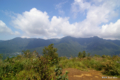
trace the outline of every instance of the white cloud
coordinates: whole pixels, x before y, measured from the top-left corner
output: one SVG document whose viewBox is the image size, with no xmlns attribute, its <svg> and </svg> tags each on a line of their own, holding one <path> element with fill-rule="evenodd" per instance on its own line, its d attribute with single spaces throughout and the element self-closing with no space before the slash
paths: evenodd
<svg viewBox="0 0 120 80">
<path fill-rule="evenodd" d="M 74 18 L 76 18 L 78 14 L 85 13 L 86 13 L 86 20 L 85 18 L 82 22 L 78 22 L 79 28 L 78 26 L 78 30 L 81 31 L 77 33 L 79 34 L 75 36 L 81 37 L 82 36 L 86 37 L 95 36 L 99 36 L 104 37 L 101 35 L 108 34 L 105 36 L 108 36 L 108 38 L 115 37 L 113 36 L 115 36 L 113 32 L 114 32 L 114 28 L 113 30 L 112 28 L 110 33 L 113 35 L 110 37 L 109 37 L 109 35 L 107 31 L 108 29 L 109 31 L 109 26 L 105 28 L 107 29 L 105 31 L 103 34 L 103 30 L 105 26 L 102 26 L 102 29 L 100 25 L 104 23 L 104 24 L 110 21 L 110 20 L 118 15 L 117 11 L 115 9 L 119 7 L 120 5 L 120 4 L 117 3 L 120 3 L 120 1 L 116 0 L 92 0 L 89 2 L 88 2 L 85 0 L 74 0 L 74 3 L 72 4 L 71 11 L 73 12 L 74 16 Z M 120 32 L 118 31 L 117 30 L 116 34 L 119 34 Z M 109 23 L 108 25 L 110 25 Z M 113 26 L 115 25 L 111 25 Z M 111 27 L 113 28 L 115 27 Z"/>
<path fill-rule="evenodd" d="M 58 38 L 65 36 L 82 37 L 86 37 L 97 36 L 105 38 L 110 38 L 108 39 L 116 38 L 119 36 L 120 32 L 119 29 L 120 31 L 119 25 L 120 21 L 118 20 L 117 22 L 108 24 L 109 21 L 114 17 L 118 15 L 118 14 L 115 10 L 116 7 L 119 7 L 119 5 L 116 1 L 116 0 L 112 1 L 114 0 L 97 0 L 99 1 L 92 0 L 91 2 L 87 2 L 82 0 L 75 0 L 73 4 L 72 3 L 72 8 L 71 8 L 74 14 L 77 16 L 77 14 L 86 12 L 86 19 L 82 20 L 84 21 L 74 23 L 72 24 L 69 23 L 69 17 L 61 17 L 53 16 L 50 21 L 49 18 L 49 14 L 48 16 L 47 12 L 43 12 L 39 10 L 35 9 L 37 8 L 33 8 L 29 11 L 26 11 L 21 14 L 16 15 L 18 16 L 11 22 L 14 24 L 14 27 L 19 29 L 23 31 L 25 35 L 23 36 L 32 37 L 41 37 L 45 39 L 53 38 L 60 37 Z M 102 23 L 107 24 L 102 26 L 99 25 L 104 24 Z M 61 8 L 60 5 L 59 7 Z M 112 3 L 114 4 L 111 4 Z M 118 36 L 115 36 L 116 35 Z"/>
<path fill-rule="evenodd" d="M 25 33 L 32 35 L 30 34 L 34 35 L 38 34 L 41 35 L 39 34 L 46 35 L 48 34 L 46 30 L 47 30 L 48 27 L 49 29 L 49 25 L 50 23 L 48 19 L 49 17 L 46 12 L 42 12 L 38 10 L 35 8 L 34 8 L 29 11 L 31 12 L 27 12 L 27 11 L 22 14 L 23 15 L 18 14 L 17 19 L 16 17 L 13 21 L 15 27 L 22 30 L 22 31 L 27 32 Z"/>
<path fill-rule="evenodd" d="M 118 39 L 120 39 L 120 19 L 118 19 L 117 22 L 113 23 L 112 22 L 109 24 L 103 25 L 102 28 L 101 35 L 99 35 L 105 38 Z"/>
<path fill-rule="evenodd" d="M 58 9 L 59 14 L 64 15 L 66 13 L 64 11 L 59 9 L 59 11 Z"/>
<path fill-rule="evenodd" d="M 21 36 L 21 38 L 29 38 L 31 37 L 25 36 Z"/>
<path fill-rule="evenodd" d="M 85 2 L 82 0 L 74 0 L 74 3 L 72 3 L 71 11 L 74 13 L 74 17 L 75 19 L 80 11 L 80 13 L 84 12 L 84 11 L 89 9 L 91 5 L 90 3 L 86 2 Z"/>
<path fill-rule="evenodd" d="M 87 14 L 86 19 L 88 19 L 96 21 L 96 19 L 98 22 L 102 22 L 101 21 L 104 22 L 109 22 L 107 21 L 113 17 L 117 16 L 119 14 L 115 12 L 115 8 L 119 6 L 120 6 L 120 4 L 117 3 L 120 2 L 120 1 L 116 0 L 103 0 L 105 1 L 101 0 L 91 0 L 91 2 L 87 2 L 86 0 L 74 0 L 74 3 L 72 5 L 71 10 L 73 13 L 75 18 L 77 15 L 77 14 L 82 13 L 83 13 L 83 12 Z M 100 21 L 98 21 L 99 20 L 100 18 Z"/>
<path fill-rule="evenodd" d="M 17 31 L 14 32 L 15 35 L 19 35 L 20 33 Z"/>
<path fill-rule="evenodd" d="M 55 8 L 56 9 L 57 9 L 60 15 L 64 15 L 65 13 L 62 9 L 63 5 L 69 1 L 65 1 L 63 2 L 62 2 L 56 5 Z"/>
<path fill-rule="evenodd" d="M 19 15 L 11 22 L 14 24 L 14 27 L 19 29 L 23 31 L 24 33 L 25 31 L 25 35 L 30 36 L 38 36 L 43 37 L 45 36 L 50 38 L 52 37 L 63 36 L 63 34 L 66 35 L 64 34 L 68 34 L 67 29 L 68 28 L 70 24 L 69 23 L 68 18 L 64 18 L 58 17 L 58 18 L 55 16 L 53 16 L 50 22 L 49 17 L 46 12 L 42 12 L 42 11 L 35 9 L 37 8 L 33 8 L 29 11 L 25 11 L 21 16 L 21 14 L 17 14 Z"/>
<path fill-rule="evenodd" d="M 7 33 L 12 34 L 13 33 L 11 29 L 7 27 L 5 23 L 4 22 L 0 20 L 0 34 L 6 34 Z"/>
<path fill-rule="evenodd" d="M 1 19 L 0 21 L 0 34 L 5 35 L 17 35 L 21 34 L 17 31 L 14 32 L 8 27 L 7 26 Z"/>
</svg>

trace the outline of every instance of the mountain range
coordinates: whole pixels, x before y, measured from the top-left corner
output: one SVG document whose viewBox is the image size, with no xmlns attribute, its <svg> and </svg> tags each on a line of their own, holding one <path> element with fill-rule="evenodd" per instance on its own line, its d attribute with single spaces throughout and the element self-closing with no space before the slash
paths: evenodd
<svg viewBox="0 0 120 80">
<path fill-rule="evenodd" d="M 10 40 L 5 40 L 7 41 L 0 40 L 0 53 L 8 55 L 17 55 L 17 54 L 22 52 L 22 50 L 28 50 L 28 48 L 31 52 L 32 51 L 36 50 L 39 54 L 42 54 L 42 50 L 45 46 L 49 46 L 48 45 L 53 43 L 55 48 L 59 49 L 58 50 L 57 52 L 59 56 L 66 56 L 68 57 L 73 56 L 77 56 L 79 52 L 81 52 L 85 50 L 88 54 L 88 52 L 92 54 L 91 55 L 97 54 L 98 55 L 116 55 L 120 54 L 120 40 L 107 40 L 97 37 L 98 36 L 87 38 L 76 38 L 68 36 L 66 37 L 64 37 L 60 39 L 49 39 L 47 40 L 35 38 L 22 38 L 18 37 Z"/>
</svg>

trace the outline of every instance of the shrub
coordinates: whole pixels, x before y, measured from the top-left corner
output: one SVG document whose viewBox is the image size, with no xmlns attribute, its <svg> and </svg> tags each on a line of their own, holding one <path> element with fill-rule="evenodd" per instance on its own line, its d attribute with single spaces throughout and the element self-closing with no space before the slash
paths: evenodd
<svg viewBox="0 0 120 80">
<path fill-rule="evenodd" d="M 120 64 L 109 61 L 105 63 L 104 64 L 104 72 L 103 73 L 105 74 L 114 76 L 117 75 L 117 76 L 120 75 Z"/>
<path fill-rule="evenodd" d="M 26 58 L 28 58 L 32 57 L 32 52 L 31 54 L 30 50 L 25 50 L 27 51 L 21 51 L 23 52 L 23 56 Z"/>
<path fill-rule="evenodd" d="M 106 58 L 106 55 L 102 55 L 102 58 Z"/>
<path fill-rule="evenodd" d="M 52 63 L 50 64 L 57 63 L 58 63 L 59 60 L 58 55 L 56 52 L 57 52 L 57 49 L 53 47 L 53 44 L 48 45 L 50 46 L 44 48 L 43 51 L 43 56 L 48 60 L 50 60 L 48 61 Z"/>
<path fill-rule="evenodd" d="M 79 52 L 78 55 L 79 59 L 80 58 L 90 57 L 90 53 L 86 54 L 86 52 L 84 50 L 83 52 Z"/>
<path fill-rule="evenodd" d="M 39 73 L 39 75 L 41 79 L 42 80 L 50 80 L 50 71 L 48 61 L 46 58 L 41 56 L 39 59 L 38 63 L 37 61 L 37 66 L 35 62 L 33 65 L 36 65 L 32 68 L 36 71 L 35 72 Z"/>
<path fill-rule="evenodd" d="M 67 77 L 68 72 L 66 70 L 66 72 L 63 76 L 62 73 L 62 68 L 61 67 L 57 65 L 55 69 L 55 76 L 56 76 L 55 80 L 68 80 L 68 75 Z"/>
</svg>

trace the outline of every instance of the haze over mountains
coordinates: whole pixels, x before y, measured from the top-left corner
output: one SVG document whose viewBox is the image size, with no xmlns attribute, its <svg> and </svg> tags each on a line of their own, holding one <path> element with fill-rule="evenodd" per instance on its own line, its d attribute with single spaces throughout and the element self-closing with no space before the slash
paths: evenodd
<svg viewBox="0 0 120 80">
<path fill-rule="evenodd" d="M 4 41 L 0 40 L 0 53 L 11 55 L 18 55 L 16 54 L 23 51 L 21 50 L 25 50 L 30 49 L 28 50 L 32 51 L 36 50 L 39 54 L 42 54 L 42 49 L 46 46 L 47 46 L 52 43 L 54 44 L 54 47 L 58 49 L 58 52 L 59 56 L 66 56 L 68 57 L 73 56 L 77 56 L 78 54 L 78 52 L 80 52 L 84 50 L 87 52 L 91 53 L 91 55 L 97 54 L 98 55 L 116 55 L 120 54 L 120 40 L 107 40 L 94 36 L 96 37 L 84 38 L 76 38 L 68 36 L 60 39 L 48 39 L 48 40 L 33 38 L 22 38 L 18 37 L 11 40 Z"/>
</svg>

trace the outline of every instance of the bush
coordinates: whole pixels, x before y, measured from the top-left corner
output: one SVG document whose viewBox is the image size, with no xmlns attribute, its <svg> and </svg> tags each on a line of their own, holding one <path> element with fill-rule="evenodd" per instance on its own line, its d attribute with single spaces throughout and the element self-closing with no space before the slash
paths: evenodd
<svg viewBox="0 0 120 80">
<path fill-rule="evenodd" d="M 102 58 L 106 58 L 106 55 L 102 55 Z"/>
<path fill-rule="evenodd" d="M 33 70 L 34 68 L 35 72 L 39 73 L 39 75 L 41 79 L 42 80 L 50 80 L 51 79 L 50 75 L 50 71 L 49 67 L 50 67 L 48 63 L 48 60 L 45 58 L 41 56 L 42 57 L 40 57 L 38 62 L 33 64 L 34 65 Z"/>
<path fill-rule="evenodd" d="M 120 64 L 109 61 L 105 63 L 104 64 L 104 68 L 103 66 L 104 72 L 102 73 L 109 75 L 115 76 L 115 75 L 119 76 L 120 74 Z"/>
<path fill-rule="evenodd" d="M 68 72 L 66 71 L 67 72 L 63 75 L 61 75 L 62 73 L 62 68 L 60 66 L 56 66 L 55 71 L 55 76 L 56 76 L 55 80 L 68 80 L 68 75 L 67 77 Z"/>
<path fill-rule="evenodd" d="M 90 57 L 90 53 L 86 54 L 86 52 L 84 50 L 83 52 L 79 52 L 78 55 L 79 59 L 80 58 Z"/>
<path fill-rule="evenodd" d="M 48 45 L 50 46 L 44 48 L 43 51 L 43 56 L 48 60 L 50 60 L 48 61 L 52 63 L 50 64 L 57 63 L 58 63 L 59 60 L 58 55 L 56 52 L 57 52 L 57 49 L 53 47 L 53 44 Z"/>
</svg>

